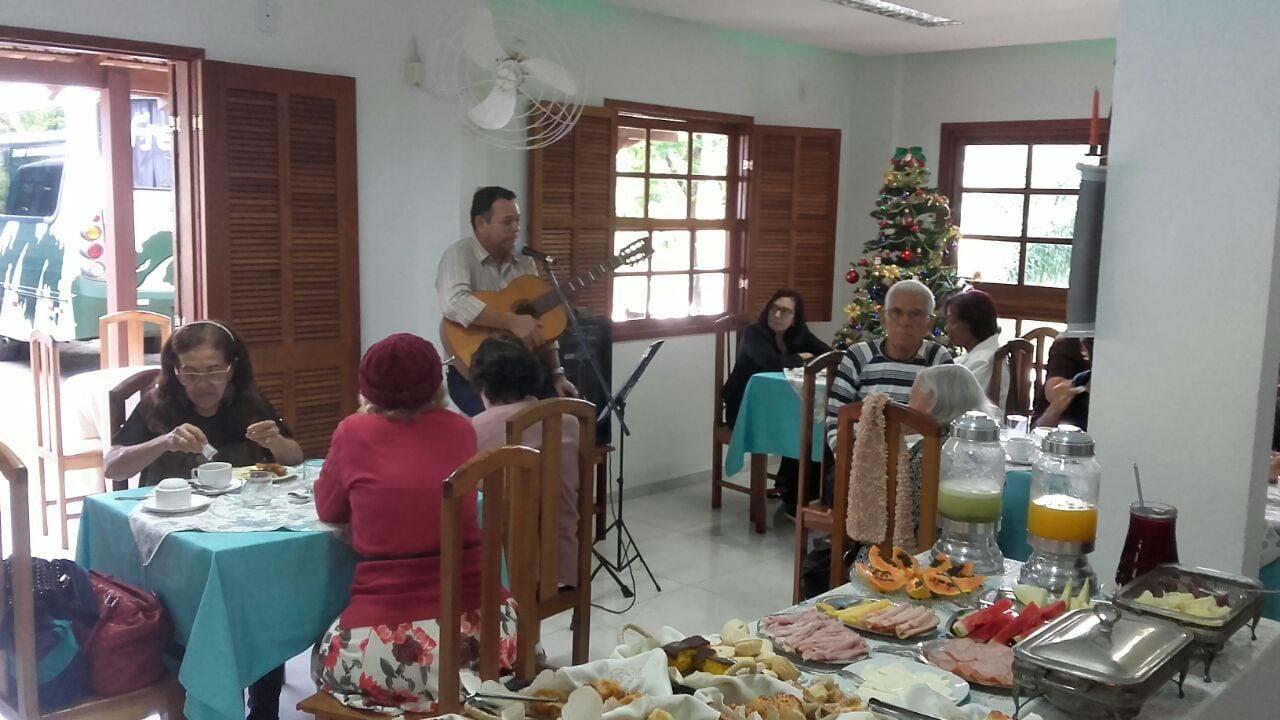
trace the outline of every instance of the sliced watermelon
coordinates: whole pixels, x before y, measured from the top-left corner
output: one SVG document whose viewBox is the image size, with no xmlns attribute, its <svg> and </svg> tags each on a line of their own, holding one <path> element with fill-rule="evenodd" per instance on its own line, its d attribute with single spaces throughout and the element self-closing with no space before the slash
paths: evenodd
<svg viewBox="0 0 1280 720">
<path fill-rule="evenodd" d="M 1019 617 L 1020 623 L 1020 627 L 1013 640 L 1020 641 L 1043 623 L 1044 619 L 1045 609 L 1038 607 L 1034 604 L 1027 606 Z"/>
<path fill-rule="evenodd" d="M 1044 625 L 1048 623 L 1066 612 L 1066 603 L 1060 600 L 1042 609 L 1039 616 L 1033 624 L 1029 620 L 1015 639 L 1020 642 Z"/>
<path fill-rule="evenodd" d="M 1063 601 L 1059 600 L 1044 608 L 1043 620 L 1047 622 L 1057 618 L 1065 613 L 1067 609 L 1067 604 Z"/>
<path fill-rule="evenodd" d="M 1016 616 L 1010 613 L 1006 613 L 994 616 L 987 622 L 973 629 L 969 637 L 976 642 L 985 642 L 989 641 L 997 634 L 1016 621 Z"/>
<path fill-rule="evenodd" d="M 1038 619 L 1042 612 L 1034 602 L 1026 606 L 1016 619 L 991 638 L 990 642 L 998 644 L 1007 644 L 1019 635 L 1029 623 Z"/>
<path fill-rule="evenodd" d="M 967 637 L 976 629 L 988 624 L 994 619 L 1003 614 L 1012 607 L 1012 601 L 1005 598 L 990 606 L 967 615 L 956 622 L 952 627 L 952 634 L 958 637 Z"/>
</svg>

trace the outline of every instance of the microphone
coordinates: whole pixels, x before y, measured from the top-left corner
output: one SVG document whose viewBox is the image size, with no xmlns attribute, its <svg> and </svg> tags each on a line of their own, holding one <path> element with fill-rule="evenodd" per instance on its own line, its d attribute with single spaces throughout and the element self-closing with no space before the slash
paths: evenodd
<svg viewBox="0 0 1280 720">
<path fill-rule="evenodd" d="M 555 258 L 541 251 L 534 249 L 527 245 L 521 247 L 520 253 L 525 256 L 529 257 L 549 265 L 555 263 Z"/>
</svg>

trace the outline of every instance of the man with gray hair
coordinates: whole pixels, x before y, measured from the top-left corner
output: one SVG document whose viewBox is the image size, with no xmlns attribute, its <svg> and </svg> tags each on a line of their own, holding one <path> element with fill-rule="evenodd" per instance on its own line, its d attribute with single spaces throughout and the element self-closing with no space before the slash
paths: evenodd
<svg viewBox="0 0 1280 720">
<path fill-rule="evenodd" d="M 931 340 L 935 302 L 932 291 L 918 280 L 909 279 L 896 282 L 886 294 L 881 320 L 885 331 L 884 339 L 859 342 L 846 349 L 830 391 L 826 422 L 827 444 L 834 450 L 836 443 L 836 420 L 839 410 L 848 403 L 861 401 L 871 393 L 879 392 L 887 395 L 896 402 L 907 404 L 917 374 L 924 368 L 952 363 L 952 358 L 946 348 Z"/>
</svg>

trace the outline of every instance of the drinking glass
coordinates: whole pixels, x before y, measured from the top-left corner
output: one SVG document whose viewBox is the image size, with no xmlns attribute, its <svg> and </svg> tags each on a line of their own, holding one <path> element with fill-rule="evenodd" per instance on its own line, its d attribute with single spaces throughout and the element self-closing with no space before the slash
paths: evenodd
<svg viewBox="0 0 1280 720">
<path fill-rule="evenodd" d="M 263 470 L 254 470 L 249 473 L 240 492 L 242 502 L 245 507 L 260 507 L 270 504 L 274 493 L 273 480 L 273 473 Z"/>
<path fill-rule="evenodd" d="M 314 488 L 314 483 L 319 476 L 324 462 L 324 459 L 311 459 L 304 462 L 302 466 L 302 476 L 304 484 L 309 490 Z"/>
</svg>

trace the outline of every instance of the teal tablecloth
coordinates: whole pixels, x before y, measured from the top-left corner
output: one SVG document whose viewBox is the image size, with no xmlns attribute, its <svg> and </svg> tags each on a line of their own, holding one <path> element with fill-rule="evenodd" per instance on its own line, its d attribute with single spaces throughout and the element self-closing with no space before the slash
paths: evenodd
<svg viewBox="0 0 1280 720">
<path fill-rule="evenodd" d="M 733 475 L 742 471 L 746 454 L 761 454 L 797 458 L 799 454 L 800 433 L 799 418 L 801 407 L 800 397 L 797 391 L 781 372 L 766 372 L 752 376 L 747 385 L 734 428 L 725 463 L 725 475 Z M 821 421 L 814 423 L 812 460 L 820 462 L 824 432 Z"/>
<path fill-rule="evenodd" d="M 1005 558 L 1026 562 L 1031 550 L 1027 540 L 1027 518 L 1031 475 L 1029 470 L 1014 470 L 1007 467 L 1002 502 L 1001 521 L 996 541 Z"/>
<path fill-rule="evenodd" d="M 91 496 L 85 500 L 79 534 L 77 559 L 82 565 L 156 592 L 174 618 L 177 641 L 186 648 L 178 676 L 187 693 L 185 716 L 190 720 L 240 720 L 245 717 L 243 689 L 268 671 L 300 653 L 317 641 L 346 604 L 356 559 L 349 547 L 329 532 L 208 533 L 178 531 L 165 539 L 150 564 L 143 567 L 126 516 L 137 503 L 118 500 L 117 496 L 142 495 L 144 490 Z"/>
</svg>

